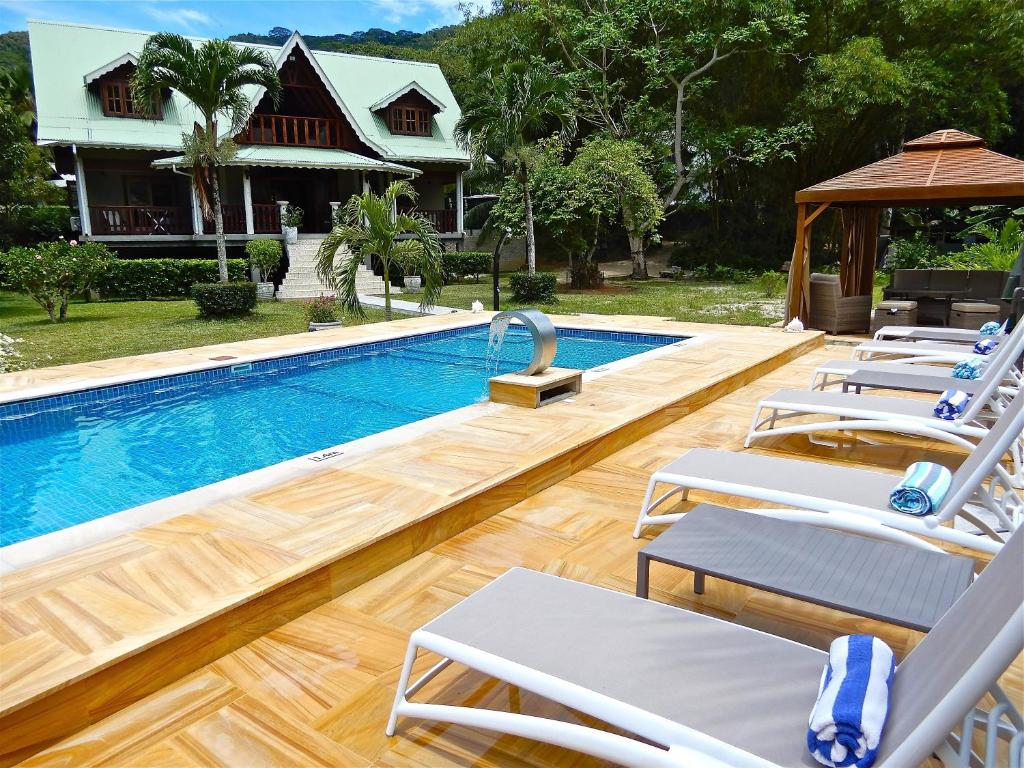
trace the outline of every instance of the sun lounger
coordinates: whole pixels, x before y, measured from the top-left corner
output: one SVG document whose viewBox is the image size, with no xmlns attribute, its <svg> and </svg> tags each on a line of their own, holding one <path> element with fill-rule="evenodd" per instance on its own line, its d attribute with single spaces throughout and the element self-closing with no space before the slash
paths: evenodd
<svg viewBox="0 0 1024 768">
<path fill-rule="evenodd" d="M 955 419 L 946 420 L 933 413 L 934 401 L 927 399 L 913 399 L 819 390 L 780 389 L 757 404 L 745 442 L 747 448 L 756 440 L 771 436 L 839 431 L 849 433 L 864 431 L 886 432 L 919 436 L 951 443 L 973 451 L 976 441 L 987 433 L 992 419 L 1013 408 L 1022 409 L 1024 405 L 1018 394 L 1012 407 L 1009 398 L 1013 392 L 1004 388 L 1004 375 L 999 371 L 1009 371 L 1019 347 L 1024 347 L 1024 336 L 1020 336 L 999 356 L 993 359 L 989 375 L 979 380 L 985 382 Z M 1024 468 L 1020 435 L 1010 450 L 1014 463 L 1014 476 L 1018 483 L 1024 483 Z M 830 417 L 823 421 L 792 421 L 808 415 Z M 948 388 L 957 389 L 957 380 L 950 378 Z"/>
<path fill-rule="evenodd" d="M 828 654 L 804 645 L 707 616 L 550 575 L 514 568 L 412 634 L 386 734 L 394 735 L 399 717 L 446 722 L 547 742 L 628 766 L 652 768 L 815 766 L 803 739 Z M 966 718 L 969 727 L 988 724 L 992 742 L 1012 738 L 1022 725 L 1020 714 L 998 686 L 998 678 L 1024 648 L 1024 534 L 1019 533 L 1007 544 L 1007 557 L 997 557 L 896 669 L 889 705 L 889 714 L 875 765 L 879 768 L 903 768 L 920 764 L 937 750 L 951 757 L 951 732 Z M 409 701 L 423 686 L 455 662 L 609 724 L 620 732 L 523 713 Z M 420 649 L 441 656 L 441 661 L 410 686 L 411 671 Z M 988 722 L 976 706 L 987 691 L 995 695 L 999 710 Z M 998 744 L 979 758 L 988 766 L 997 766 Z"/>
<path fill-rule="evenodd" d="M 876 331 L 873 337 L 874 341 L 909 341 L 913 342 L 928 341 L 943 343 L 973 344 L 984 338 L 1000 338 L 984 336 L 979 331 L 973 330 L 949 328 L 936 328 L 924 326 L 884 326 Z"/>
<path fill-rule="evenodd" d="M 952 343 L 919 342 L 911 343 L 904 341 L 871 341 L 862 343 L 855 347 L 851 357 L 855 360 L 892 359 L 906 358 L 908 362 L 923 363 L 955 363 L 968 358 L 976 354 L 970 346 Z M 995 341 L 999 339 L 988 337 Z"/>
<path fill-rule="evenodd" d="M 841 384 L 845 378 L 857 371 L 865 371 L 895 373 L 907 376 L 931 376 L 951 378 L 951 372 L 949 367 L 921 364 L 917 358 L 910 357 L 899 360 L 871 361 L 851 359 L 845 360 L 832 360 L 818 367 L 811 379 L 811 389 L 825 389 L 832 385 Z M 1013 366 L 1024 350 L 1024 323 L 1021 323 L 1000 345 L 997 350 L 989 355 L 983 374 L 986 379 L 998 372 L 1002 372 L 1005 379 L 1004 383 L 1011 386 L 1019 386 L 1021 382 L 1021 373 Z"/>
<path fill-rule="evenodd" d="M 800 509 L 794 510 L 757 510 L 763 514 L 843 528 L 872 535 L 885 534 L 881 527 L 954 543 L 982 551 L 997 552 L 1005 540 L 1005 531 L 1015 531 L 1024 519 L 1024 501 L 1013 488 L 1013 479 L 1001 463 L 1001 459 L 1024 429 L 1024 395 L 1017 395 L 1015 409 L 999 420 L 953 474 L 953 484 L 940 506 L 929 516 L 912 516 L 889 509 L 888 496 L 901 477 L 885 473 L 770 456 L 699 448 L 690 450 L 652 475 L 633 535 L 638 538 L 644 525 L 672 523 L 685 513 L 654 514 L 655 510 L 679 492 L 686 496 L 693 489 L 763 501 Z M 943 523 L 952 523 L 959 517 L 983 532 L 983 536 Z M 657 484 L 671 485 L 671 490 L 654 499 Z M 822 520 L 823 513 L 830 516 L 828 523 Z"/>
</svg>

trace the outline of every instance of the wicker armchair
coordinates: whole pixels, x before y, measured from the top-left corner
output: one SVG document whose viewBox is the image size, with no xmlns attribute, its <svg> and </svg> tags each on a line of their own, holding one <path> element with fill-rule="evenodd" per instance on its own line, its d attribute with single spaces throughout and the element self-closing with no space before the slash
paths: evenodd
<svg viewBox="0 0 1024 768">
<path fill-rule="evenodd" d="M 825 274 L 813 273 L 810 277 L 810 313 L 809 324 L 811 328 L 824 330 L 834 335 L 847 332 L 866 331 L 870 328 L 872 296 L 868 295 L 843 298 L 838 276 Z"/>
</svg>

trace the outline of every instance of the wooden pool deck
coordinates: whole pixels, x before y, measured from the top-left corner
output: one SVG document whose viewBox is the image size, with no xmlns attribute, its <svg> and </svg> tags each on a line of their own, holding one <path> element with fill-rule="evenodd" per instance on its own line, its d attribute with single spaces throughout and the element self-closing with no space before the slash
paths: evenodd
<svg viewBox="0 0 1024 768">
<path fill-rule="evenodd" d="M 11 764 L 178 681 L 254 641 L 340 596 L 356 594 L 374 577 L 395 578 L 393 568 L 437 556 L 447 569 L 447 551 L 465 530 L 478 531 L 468 553 L 479 586 L 508 558 L 543 567 L 568 544 L 602 548 L 613 534 L 578 510 L 600 501 L 600 495 L 568 502 L 577 521 L 564 530 L 525 520 L 513 526 L 490 517 L 575 476 L 581 470 L 821 346 L 820 333 L 784 334 L 780 330 L 676 323 L 655 318 L 575 317 L 555 320 L 572 326 L 702 336 L 704 340 L 588 382 L 582 395 L 532 412 L 508 406 L 480 406 L 470 417 L 405 443 L 334 460 L 327 469 L 119 535 L 76 552 L 5 575 L 0 590 L 0 764 Z M 69 383 L 81 384 L 182 369 L 226 355 L 236 359 L 297 351 L 310 343 L 310 334 L 292 336 L 43 370 L 0 378 L 0 388 L 26 395 Z M 487 321 L 488 315 L 458 315 L 404 320 L 313 335 L 318 343 L 358 342 Z M 323 706 L 306 702 L 321 714 L 339 690 L 360 691 L 370 674 L 351 659 L 322 680 L 309 680 Z M 381 648 L 380 666 L 368 668 L 376 675 L 391 673 L 391 652 L 405 641 L 376 618 L 356 635 Z M 437 573 L 431 564 L 422 574 L 413 566 L 417 579 Z M 424 616 L 428 600 L 412 614 Z"/>
<path fill-rule="evenodd" d="M 740 450 L 754 402 L 779 386 L 805 386 L 813 366 L 843 350 L 819 348 L 698 409 L 541 490 L 222 657 L 26 761 L 25 766 L 373 766 L 377 768 L 441 768 L 445 766 L 591 766 L 604 764 L 568 751 L 517 738 L 434 723 L 400 722 L 398 735 L 388 739 L 383 732 L 409 633 L 512 566 L 524 566 L 628 592 L 634 589 L 636 550 L 645 543 L 630 538 L 649 473 L 687 448 L 701 446 Z M 690 577 L 675 568 L 654 567 L 651 598 L 683 606 L 823 648 L 837 635 L 855 632 L 877 633 L 902 656 L 921 639 L 918 633 L 709 578 L 705 595 L 693 595 Z M 927 458 L 955 464 L 961 457 L 944 446 L 896 439 L 881 445 L 834 450 L 810 445 L 802 435 L 765 443 L 756 453 L 803 456 L 817 461 L 900 471 L 907 463 Z M 463 703 L 558 717 L 579 723 L 583 716 L 473 673 L 449 669 L 420 694 L 439 703 Z M 259 528 L 263 501 L 236 506 L 237 523 Z M 1024 663 L 1019 659 L 1002 681 L 1010 696 L 1021 700 Z M 190 530 L 184 524 L 162 528 L 164 540 L 152 536 L 145 543 L 158 548 Z M 323 494 L 321 485 L 287 497 L 295 510 Z M 693 503 L 705 499 L 750 505 L 737 499 L 693 493 Z M 652 378 L 635 386 L 657 390 L 672 384 Z M 202 580 L 201 565 L 189 584 Z"/>
</svg>

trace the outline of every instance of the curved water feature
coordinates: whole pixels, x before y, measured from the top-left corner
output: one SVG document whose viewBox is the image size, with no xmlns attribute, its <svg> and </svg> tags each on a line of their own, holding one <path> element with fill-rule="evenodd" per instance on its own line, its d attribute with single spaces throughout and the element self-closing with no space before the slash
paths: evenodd
<svg viewBox="0 0 1024 768">
<path fill-rule="evenodd" d="M 508 310 L 500 312 L 493 317 L 490 323 L 487 354 L 487 370 L 490 375 L 496 374 L 502 344 L 509 326 L 513 320 L 519 320 L 529 331 L 533 340 L 533 353 L 531 361 L 523 370 L 513 372 L 522 375 L 532 375 L 540 373 L 549 367 L 555 356 L 557 349 L 557 340 L 555 328 L 550 319 L 538 309 L 527 308 L 520 310 Z"/>
</svg>

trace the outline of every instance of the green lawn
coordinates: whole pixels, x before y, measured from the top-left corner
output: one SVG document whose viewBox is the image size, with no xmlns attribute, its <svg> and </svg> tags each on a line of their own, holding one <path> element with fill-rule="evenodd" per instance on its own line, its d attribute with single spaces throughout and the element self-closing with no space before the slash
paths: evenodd
<svg viewBox="0 0 1024 768">
<path fill-rule="evenodd" d="M 199 346 L 218 343 L 304 332 L 307 324 L 303 302 L 261 302 L 253 315 L 244 318 L 225 320 L 201 320 L 197 318 L 195 304 L 190 300 L 74 303 L 70 306 L 66 322 L 59 324 L 50 323 L 45 311 L 24 295 L 0 290 L 0 331 L 23 342 L 16 344 L 16 349 L 22 356 L 18 368 L 39 367 Z M 383 311 L 368 310 L 366 319 L 346 315 L 344 322 L 351 325 L 382 320 Z"/>
<path fill-rule="evenodd" d="M 753 284 L 743 284 L 657 280 L 643 281 L 611 280 L 600 291 L 582 292 L 560 289 L 557 303 L 538 305 L 541 310 L 562 314 L 583 313 L 663 316 L 682 321 L 766 326 L 781 320 L 784 312 L 784 297 L 765 298 Z M 469 308 L 474 299 L 481 301 L 486 309 L 492 309 L 491 284 L 489 279 L 482 277 L 479 283 L 470 282 L 445 286 L 438 304 L 459 308 Z M 503 310 L 523 306 L 513 301 L 504 276 L 501 281 Z"/>
</svg>

